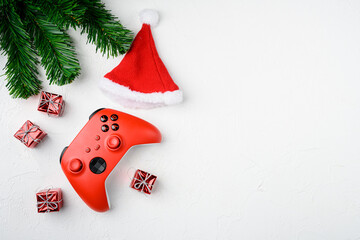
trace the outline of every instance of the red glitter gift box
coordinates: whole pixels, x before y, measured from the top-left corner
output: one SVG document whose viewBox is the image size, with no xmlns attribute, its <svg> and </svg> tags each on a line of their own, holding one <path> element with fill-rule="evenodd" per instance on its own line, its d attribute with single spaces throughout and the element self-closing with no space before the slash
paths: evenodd
<svg viewBox="0 0 360 240">
<path fill-rule="evenodd" d="M 48 113 L 48 115 L 60 116 L 63 112 L 65 105 L 65 101 L 64 101 L 62 96 L 57 94 L 50 93 L 48 92 L 42 91 L 40 97 L 40 99 L 38 107 L 38 111 L 44 112 Z"/>
<path fill-rule="evenodd" d="M 50 212 L 57 212 L 60 210 L 63 205 L 62 193 L 61 188 L 54 188 L 52 189 L 48 189 L 42 190 L 36 194 L 37 202 L 37 208 L 39 213 Z"/>
<path fill-rule="evenodd" d="M 28 147 L 31 148 L 35 147 L 47 134 L 36 125 L 31 122 L 32 121 L 27 120 L 23 125 L 14 135 L 14 137 L 18 139 Z"/>
<path fill-rule="evenodd" d="M 141 192 L 143 192 L 147 194 L 151 194 L 152 189 L 157 177 L 154 175 L 152 175 L 149 173 L 138 169 L 135 173 L 135 174 L 130 185 L 130 187 Z"/>
</svg>

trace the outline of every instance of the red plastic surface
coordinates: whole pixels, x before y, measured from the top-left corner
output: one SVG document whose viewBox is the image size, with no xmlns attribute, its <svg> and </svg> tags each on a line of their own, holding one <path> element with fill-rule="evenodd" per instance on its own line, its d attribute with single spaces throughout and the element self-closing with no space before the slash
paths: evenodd
<svg viewBox="0 0 360 240">
<path fill-rule="evenodd" d="M 116 136 L 112 135 L 108 137 L 106 141 L 107 141 L 107 147 L 111 150 L 113 151 L 119 149 L 121 145 L 121 141 L 119 137 L 115 135 Z"/>
<path fill-rule="evenodd" d="M 68 167 L 71 172 L 76 173 L 81 171 L 82 169 L 83 164 L 82 161 L 76 158 L 69 161 L 69 167 Z"/>
<path fill-rule="evenodd" d="M 105 183 L 107 177 L 121 159 L 128 149 L 135 145 L 161 142 L 161 134 L 157 128 L 151 124 L 141 119 L 125 113 L 110 109 L 103 109 L 98 112 L 92 117 L 75 138 L 66 150 L 62 157 L 61 166 L 66 176 L 73 187 L 78 194 L 89 207 L 96 211 L 103 212 L 109 210 L 109 205 L 106 194 Z M 91 171 L 89 167 L 89 162 L 95 157 L 102 157 L 106 162 L 106 170 L 100 174 L 96 174 Z M 114 123 L 118 123 L 120 127 L 117 131 L 113 131 L 110 125 Z M 106 123 L 110 128 L 107 132 L 103 132 L 100 127 Z M 80 167 L 71 165 L 77 165 L 78 161 L 72 162 L 75 159 L 79 159 L 82 163 L 81 170 L 75 171 Z M 99 120 L 102 115 L 108 115 L 108 121 L 104 123 Z M 113 122 L 110 118 L 111 114 L 118 114 L 118 120 Z M 98 145 L 100 146 L 96 151 L 95 147 Z M 86 151 L 88 147 L 92 151 Z"/>
</svg>

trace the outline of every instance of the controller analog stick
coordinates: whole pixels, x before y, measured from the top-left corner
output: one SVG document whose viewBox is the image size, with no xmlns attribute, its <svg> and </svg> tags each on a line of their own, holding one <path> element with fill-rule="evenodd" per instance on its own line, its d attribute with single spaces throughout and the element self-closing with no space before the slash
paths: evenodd
<svg viewBox="0 0 360 240">
<path fill-rule="evenodd" d="M 69 168 L 71 172 L 76 173 L 82 170 L 83 166 L 82 161 L 80 159 L 74 158 L 76 159 L 72 159 L 69 164 Z"/>
<path fill-rule="evenodd" d="M 121 141 L 119 137 L 117 136 L 113 136 L 115 135 L 111 136 L 107 139 L 107 144 L 108 148 L 112 149 L 110 150 L 115 150 L 119 148 L 121 144 Z"/>
</svg>

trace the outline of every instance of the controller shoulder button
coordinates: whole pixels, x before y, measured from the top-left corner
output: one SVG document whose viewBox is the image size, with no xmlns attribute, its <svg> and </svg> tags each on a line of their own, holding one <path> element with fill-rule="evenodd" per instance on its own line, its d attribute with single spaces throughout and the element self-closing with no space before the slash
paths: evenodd
<svg viewBox="0 0 360 240">
<path fill-rule="evenodd" d="M 64 148 L 61 153 L 60 158 L 60 165 L 62 160 L 63 155 L 67 149 L 69 147 L 68 146 L 64 147 Z"/>
<path fill-rule="evenodd" d="M 106 108 L 101 108 L 99 109 L 98 109 L 92 113 L 89 117 L 89 120 L 98 112 Z"/>
</svg>

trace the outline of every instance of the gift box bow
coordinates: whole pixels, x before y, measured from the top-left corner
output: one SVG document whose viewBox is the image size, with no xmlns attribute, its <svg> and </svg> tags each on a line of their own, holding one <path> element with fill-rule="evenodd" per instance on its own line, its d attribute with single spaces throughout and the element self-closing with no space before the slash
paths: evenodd
<svg viewBox="0 0 360 240">
<path fill-rule="evenodd" d="M 49 193 L 51 189 L 49 189 L 46 191 L 45 198 L 40 194 L 39 194 L 36 196 L 42 200 L 43 201 L 37 201 L 37 207 L 38 209 L 42 209 L 45 205 L 46 207 L 46 212 L 50 212 L 51 210 L 55 210 L 59 208 L 59 203 L 63 200 L 61 199 L 57 201 L 51 201 L 52 199 L 55 195 L 55 193 Z"/>
<path fill-rule="evenodd" d="M 139 173 L 137 174 L 139 178 L 135 177 L 134 176 L 134 180 L 136 180 L 136 183 L 133 185 L 135 189 L 142 191 L 144 191 L 144 188 L 146 188 L 150 194 L 151 192 L 151 188 L 149 186 L 148 182 L 147 182 L 153 175 L 149 173 L 146 173 L 145 178 L 142 176 L 141 172 L 137 172 Z"/>
<path fill-rule="evenodd" d="M 53 108 L 55 112 L 58 112 L 62 106 L 61 99 L 61 95 L 49 93 L 44 92 L 43 95 L 44 97 L 45 95 L 45 99 L 41 98 L 39 106 L 39 108 L 43 106 L 49 105 L 48 106 L 46 111 L 49 115 L 49 112 L 52 106 L 52 110 Z"/>
<path fill-rule="evenodd" d="M 41 129 L 38 126 L 34 124 L 30 126 L 29 127 L 30 122 L 28 121 L 24 124 L 25 126 L 24 128 L 24 126 L 19 129 L 23 131 L 21 131 L 16 134 L 16 136 L 20 136 L 22 138 L 19 140 L 25 144 L 28 144 L 29 140 L 31 139 L 35 142 L 39 143 L 42 140 L 33 137 L 31 134 L 36 132 Z"/>
</svg>

